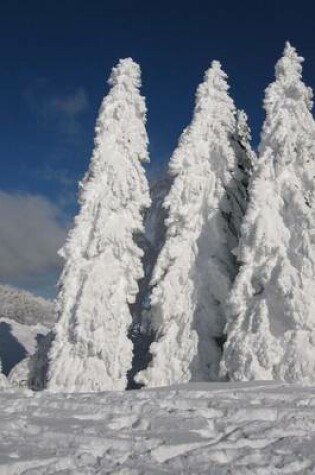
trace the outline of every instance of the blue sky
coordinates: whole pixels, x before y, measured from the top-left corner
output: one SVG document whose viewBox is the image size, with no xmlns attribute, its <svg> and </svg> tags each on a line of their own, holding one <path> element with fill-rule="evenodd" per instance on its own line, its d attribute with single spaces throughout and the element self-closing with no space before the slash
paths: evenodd
<svg viewBox="0 0 315 475">
<path fill-rule="evenodd" d="M 307 84 L 315 88 L 315 7 L 313 1 L 209 1 L 148 1 L 2 0 L 0 6 L 0 53 L 1 63 L 0 86 L 0 140 L 2 169 L 0 176 L 0 281 L 26 288 L 39 294 L 52 296 L 61 264 L 55 256 L 56 250 L 65 238 L 67 229 L 76 210 L 77 182 L 87 169 L 93 144 L 94 126 L 101 100 L 108 90 L 106 82 L 111 68 L 120 58 L 130 56 L 141 65 L 143 77 L 143 93 L 147 98 L 151 161 L 148 173 L 153 178 L 165 167 L 180 134 L 191 118 L 195 90 L 213 59 L 220 60 L 229 77 L 232 97 L 239 108 L 244 108 L 248 114 L 255 144 L 259 142 L 259 132 L 263 119 L 262 101 L 265 87 L 272 81 L 274 64 L 281 54 L 286 40 L 290 41 L 306 59 L 304 77 Z"/>
</svg>

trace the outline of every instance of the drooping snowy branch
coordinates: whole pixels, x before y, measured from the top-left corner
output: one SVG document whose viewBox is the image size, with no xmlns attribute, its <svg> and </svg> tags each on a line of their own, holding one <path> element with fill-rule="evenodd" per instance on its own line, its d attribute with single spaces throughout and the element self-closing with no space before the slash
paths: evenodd
<svg viewBox="0 0 315 475">
<path fill-rule="evenodd" d="M 83 391 L 118 390 L 126 388 L 126 373 L 130 369 L 132 358 L 132 345 L 127 335 L 131 323 L 130 304 L 134 303 L 138 288 L 137 282 L 143 275 L 141 259 L 143 253 L 134 241 L 134 234 L 143 232 L 143 211 L 150 203 L 148 187 L 142 163 L 149 159 L 147 149 L 148 141 L 145 127 L 146 117 L 145 101 L 139 92 L 141 83 L 139 66 L 130 59 L 121 60 L 113 70 L 109 82 L 111 89 L 101 106 L 96 128 L 95 148 L 89 170 L 81 185 L 80 198 L 81 209 L 62 252 L 66 264 L 60 282 L 58 301 L 59 322 L 56 327 L 56 335 L 50 355 L 49 389 L 56 391 Z"/>
</svg>

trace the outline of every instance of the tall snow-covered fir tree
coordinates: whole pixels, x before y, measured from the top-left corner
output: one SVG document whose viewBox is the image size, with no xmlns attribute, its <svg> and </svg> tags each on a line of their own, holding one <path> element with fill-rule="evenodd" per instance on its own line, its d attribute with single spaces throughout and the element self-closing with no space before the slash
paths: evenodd
<svg viewBox="0 0 315 475">
<path fill-rule="evenodd" d="M 140 68 L 131 58 L 120 61 L 112 71 L 109 81 L 111 89 L 101 106 L 96 128 L 95 148 L 89 170 L 81 185 L 80 196 L 81 208 L 62 252 L 66 264 L 61 277 L 58 301 L 59 320 L 55 329 L 56 336 L 51 348 L 48 388 L 53 391 L 84 391 L 123 390 L 126 386 L 126 373 L 130 369 L 132 358 L 132 344 L 127 336 L 132 320 L 129 305 L 134 302 L 138 289 L 138 280 L 144 275 L 141 261 L 142 251 L 135 243 L 134 236 L 143 230 L 143 211 L 150 203 L 148 186 L 144 170 L 143 163 L 149 159 L 147 150 L 148 140 L 145 127 L 146 117 L 145 101 L 138 91 L 141 85 Z"/>
<path fill-rule="evenodd" d="M 136 380 L 147 386 L 160 386 L 191 381 L 205 381 L 217 378 L 220 354 L 218 341 L 222 336 L 225 320 L 225 302 L 236 272 L 236 264 L 232 251 L 237 246 L 240 222 L 246 206 L 246 163 L 242 143 L 247 140 L 244 113 L 237 119 L 236 109 L 228 93 L 228 87 L 225 74 L 222 70 L 219 62 L 214 61 L 197 91 L 195 109 L 191 125 L 184 130 L 170 163 L 170 174 L 175 179 L 164 203 L 168 213 L 166 239 L 158 259 L 152 278 L 151 312 L 152 326 L 157 336 L 150 348 L 152 359 L 147 369 L 137 375 Z"/>
<path fill-rule="evenodd" d="M 233 380 L 269 380 L 278 379 L 292 382 L 311 383 L 315 382 L 315 201 L 315 123 L 311 113 L 312 103 L 312 91 L 302 83 L 302 59 L 288 42 L 283 56 L 278 62 L 275 69 L 276 80 L 267 88 L 264 105 L 266 112 L 266 118 L 261 135 L 260 156 L 255 169 L 249 191 L 250 203 L 242 227 L 238 258 L 242 267 L 231 292 L 229 317 L 227 327 L 227 341 L 221 366 L 222 373 Z"/>
</svg>

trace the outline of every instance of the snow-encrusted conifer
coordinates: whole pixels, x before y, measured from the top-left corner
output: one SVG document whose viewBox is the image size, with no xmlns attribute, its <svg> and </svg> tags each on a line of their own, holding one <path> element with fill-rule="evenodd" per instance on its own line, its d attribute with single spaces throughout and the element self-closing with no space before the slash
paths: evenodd
<svg viewBox="0 0 315 475">
<path fill-rule="evenodd" d="M 228 94 L 228 86 L 219 62 L 214 61 L 197 91 L 195 109 L 191 125 L 184 131 L 170 162 L 170 173 L 174 180 L 170 191 L 165 200 L 164 205 L 168 211 L 166 241 L 160 254 L 153 274 L 151 302 L 152 326 L 156 334 L 156 339 L 150 348 L 152 359 L 147 369 L 138 374 L 137 381 L 148 386 L 160 386 L 191 381 L 206 381 L 217 377 L 220 354 L 218 341 L 221 337 L 225 323 L 225 302 L 236 272 L 235 260 L 232 251 L 236 246 L 241 217 L 245 208 L 244 171 L 239 168 L 237 153 L 239 136 L 238 132 L 235 106 Z"/>
<path fill-rule="evenodd" d="M 227 337 L 221 371 L 233 380 L 269 380 L 276 379 L 306 383 L 315 383 L 315 212 L 315 123 L 311 113 L 312 103 L 312 91 L 302 83 L 302 60 L 288 42 L 283 55 L 275 67 L 276 80 L 267 88 L 264 105 L 266 117 L 261 136 L 260 153 L 249 190 L 250 202 L 242 228 L 238 257 L 242 265 L 231 294 Z"/>
<path fill-rule="evenodd" d="M 146 117 L 145 101 L 139 92 L 141 83 L 139 66 L 129 58 L 121 61 L 112 71 L 109 81 L 111 89 L 101 106 L 96 128 L 95 148 L 89 170 L 81 186 L 80 199 L 81 209 L 62 252 L 65 262 L 58 299 L 59 320 L 55 330 L 56 334 L 51 351 L 48 389 L 55 391 L 84 391 L 123 390 L 126 386 L 126 373 L 130 369 L 132 358 L 132 344 L 127 335 L 132 319 L 129 307 L 135 300 L 138 289 L 137 281 L 143 276 L 140 248 L 135 244 L 134 235 L 144 230 L 142 212 L 150 203 L 148 186 L 142 162 L 148 160 L 148 141 L 145 127 Z"/>
</svg>

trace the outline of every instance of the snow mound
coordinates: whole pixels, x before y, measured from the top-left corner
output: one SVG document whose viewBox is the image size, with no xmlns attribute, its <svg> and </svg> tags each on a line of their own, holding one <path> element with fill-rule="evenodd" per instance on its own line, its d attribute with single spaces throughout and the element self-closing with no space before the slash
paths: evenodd
<svg viewBox="0 0 315 475">
<path fill-rule="evenodd" d="M 9 374 L 8 379 L 11 384 L 15 386 L 22 387 L 28 387 L 29 375 L 30 371 L 31 359 L 32 358 L 28 357 L 22 360 L 13 367 Z"/>
<path fill-rule="evenodd" d="M 5 388 L 10 387 L 10 383 L 4 374 L 0 373 L 0 389 L 1 389 Z"/>
</svg>

